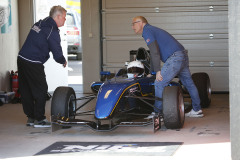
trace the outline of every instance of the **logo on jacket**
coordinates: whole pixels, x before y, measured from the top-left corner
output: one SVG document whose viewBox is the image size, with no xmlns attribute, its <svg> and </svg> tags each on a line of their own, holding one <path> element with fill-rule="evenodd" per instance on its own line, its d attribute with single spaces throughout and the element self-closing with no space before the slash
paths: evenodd
<svg viewBox="0 0 240 160">
<path fill-rule="evenodd" d="M 35 24 L 32 28 L 32 30 L 33 30 L 38 33 L 42 30 L 37 26 Z"/>
<path fill-rule="evenodd" d="M 149 43 L 150 41 L 150 39 L 147 39 L 146 42 Z"/>
</svg>

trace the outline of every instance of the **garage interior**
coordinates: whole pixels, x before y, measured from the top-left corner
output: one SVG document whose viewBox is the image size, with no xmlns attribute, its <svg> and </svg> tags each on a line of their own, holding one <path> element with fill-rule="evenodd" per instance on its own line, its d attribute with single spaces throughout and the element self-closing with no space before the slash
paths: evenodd
<svg viewBox="0 0 240 160">
<path fill-rule="evenodd" d="M 88 128 L 76 127 L 51 133 L 51 129 L 30 128 L 25 126 L 26 118 L 23 114 L 21 104 L 5 104 L 0 107 L 0 114 L 3 120 L 0 124 L 1 128 L 0 134 L 1 138 L 0 151 L 0 158 L 19 159 L 43 158 L 44 156 L 33 156 L 56 141 L 111 142 L 115 141 L 122 142 L 183 142 L 179 149 L 171 156 L 160 157 L 165 159 L 189 159 L 197 155 L 196 159 L 228 159 L 237 160 L 240 156 L 238 150 L 240 143 L 239 133 L 240 129 L 239 123 L 240 121 L 239 96 L 240 67 L 238 63 L 240 59 L 240 28 L 240 2 L 237 0 L 206 0 L 202 1 L 194 0 L 181 0 L 181 2 L 174 0 L 170 1 L 166 0 L 152 0 L 147 2 L 143 0 L 122 1 L 112 0 L 81 0 L 82 30 L 83 58 L 82 62 L 83 76 L 83 92 L 76 95 L 79 96 L 90 93 L 90 84 L 99 79 L 99 71 L 105 70 L 115 72 L 123 65 L 125 61 L 129 61 L 129 51 L 141 47 L 147 48 L 141 36 L 136 36 L 131 29 L 131 18 L 140 14 L 149 18 L 149 23 L 164 28 L 174 35 L 189 50 L 190 64 L 190 68 L 192 72 L 207 72 L 210 76 L 213 91 L 212 100 L 210 107 L 202 110 L 206 117 L 199 119 L 186 118 L 184 126 L 181 130 L 166 130 L 162 129 L 156 133 L 152 132 L 151 126 L 134 128 L 135 129 L 123 128 L 118 128 L 111 132 L 95 132 Z M 4 34 L 0 34 L 0 52 L 1 56 L 0 79 L 0 90 L 6 91 L 10 90 L 9 78 L 8 73 L 12 70 L 17 70 L 17 54 L 23 43 L 33 22 L 32 0 L 11 0 L 12 27 L 11 32 Z M 48 101 L 46 107 L 46 115 L 50 118 L 50 111 L 51 101 Z M 78 153 L 64 156 L 79 156 Z M 50 92 L 54 92 L 53 88 Z"/>
</svg>

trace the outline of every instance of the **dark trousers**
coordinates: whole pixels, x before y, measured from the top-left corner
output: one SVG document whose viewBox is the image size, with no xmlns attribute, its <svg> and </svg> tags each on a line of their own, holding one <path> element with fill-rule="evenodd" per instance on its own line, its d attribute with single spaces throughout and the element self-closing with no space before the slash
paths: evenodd
<svg viewBox="0 0 240 160">
<path fill-rule="evenodd" d="M 21 95 L 21 100 L 23 108 L 24 113 L 28 116 L 27 117 L 35 119 L 39 121 L 45 119 L 45 111 L 46 97 L 48 89 L 48 86 L 46 81 L 46 77 L 43 64 L 37 63 L 33 63 L 25 60 L 19 57 L 18 58 L 17 62 L 18 68 L 19 86 L 19 90 Z"/>
</svg>

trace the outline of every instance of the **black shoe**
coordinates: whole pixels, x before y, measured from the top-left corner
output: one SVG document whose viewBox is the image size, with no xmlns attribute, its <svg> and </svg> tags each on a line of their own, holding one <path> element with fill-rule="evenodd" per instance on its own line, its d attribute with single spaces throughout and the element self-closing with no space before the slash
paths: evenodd
<svg viewBox="0 0 240 160">
<path fill-rule="evenodd" d="M 28 119 L 26 125 L 27 126 L 33 126 L 34 125 L 34 121 L 36 121 L 32 118 L 28 117 Z"/>
</svg>

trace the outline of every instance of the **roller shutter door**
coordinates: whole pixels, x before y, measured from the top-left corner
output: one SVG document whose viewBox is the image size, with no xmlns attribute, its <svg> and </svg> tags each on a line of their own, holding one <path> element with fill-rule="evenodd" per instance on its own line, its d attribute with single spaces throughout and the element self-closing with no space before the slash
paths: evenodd
<svg viewBox="0 0 240 160">
<path fill-rule="evenodd" d="M 129 61 L 130 58 L 129 51 L 138 49 L 140 47 L 147 47 L 143 39 L 140 35 L 136 35 L 132 30 L 131 25 L 132 18 L 136 16 L 141 15 L 147 18 L 149 23 L 164 29 L 170 33 L 183 44 L 185 48 L 189 50 L 190 69 L 192 73 L 199 72 L 207 72 L 210 76 L 213 91 L 228 91 L 229 89 L 228 85 L 229 81 L 228 70 L 228 1 L 226 0 L 143 0 L 102 0 L 102 52 L 103 50 L 102 68 L 106 71 L 117 72 L 119 68 L 123 67 L 125 61 Z"/>
</svg>

